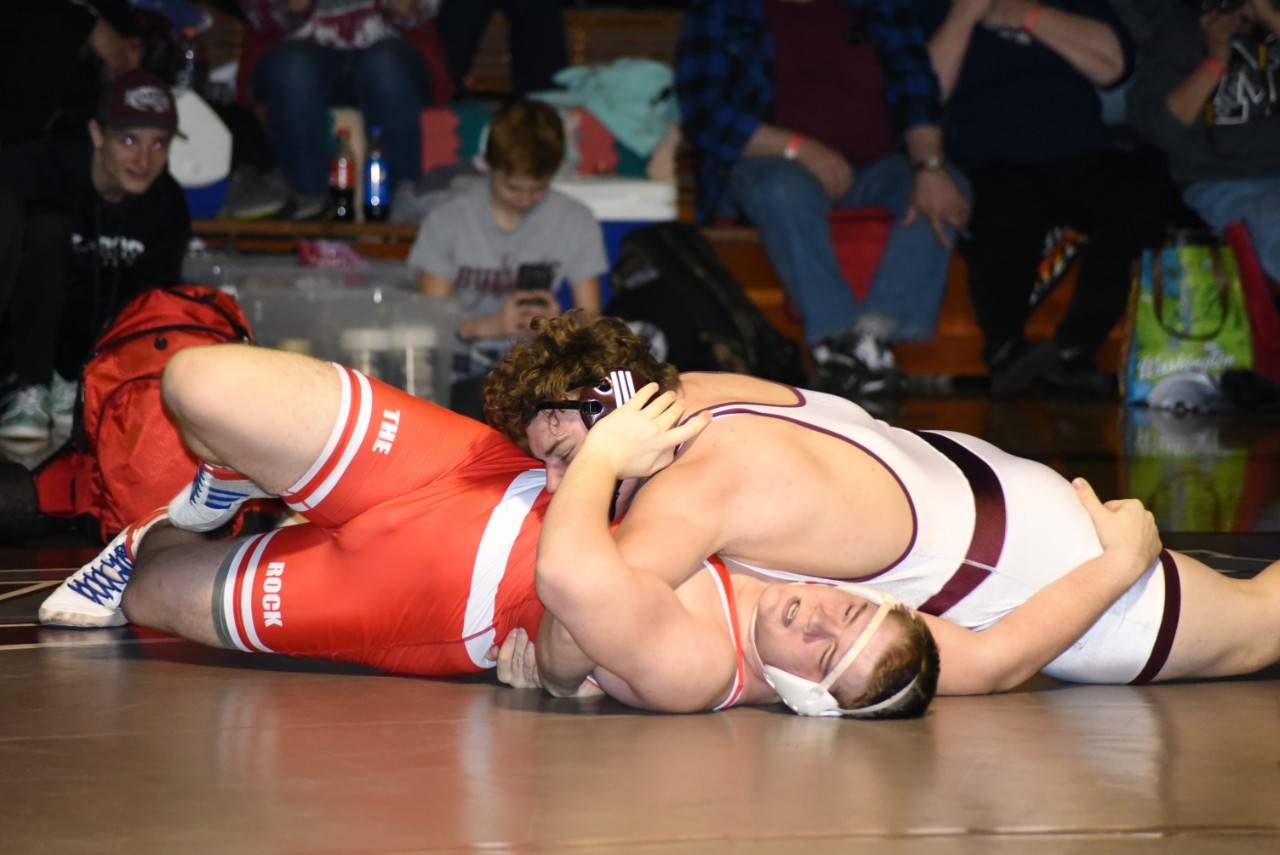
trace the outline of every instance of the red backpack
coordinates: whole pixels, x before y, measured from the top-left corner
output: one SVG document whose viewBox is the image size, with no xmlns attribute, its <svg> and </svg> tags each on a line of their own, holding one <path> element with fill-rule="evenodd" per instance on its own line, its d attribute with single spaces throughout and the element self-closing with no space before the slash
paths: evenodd
<svg viewBox="0 0 1280 855">
<path fill-rule="evenodd" d="M 67 518 L 90 516 L 96 521 L 104 543 L 133 520 L 169 502 L 192 477 L 198 462 L 182 444 L 177 427 L 161 403 L 160 378 L 167 361 L 175 352 L 196 345 L 252 340 L 247 319 L 235 299 L 223 292 L 197 284 L 145 291 L 128 303 L 97 343 L 83 372 L 75 425 L 70 442 L 34 472 L 39 509 L 49 516 Z"/>
</svg>

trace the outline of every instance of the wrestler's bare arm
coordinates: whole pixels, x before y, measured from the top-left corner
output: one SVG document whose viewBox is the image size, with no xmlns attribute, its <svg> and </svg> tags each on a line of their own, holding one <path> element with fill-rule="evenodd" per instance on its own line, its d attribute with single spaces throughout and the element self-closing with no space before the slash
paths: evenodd
<svg viewBox="0 0 1280 855">
<path fill-rule="evenodd" d="M 634 461 L 635 444 L 609 443 L 607 429 L 591 434 L 570 466 L 549 507 L 539 543 L 537 586 L 539 597 L 564 628 L 541 631 L 536 650 L 543 685 L 574 691 L 585 674 L 573 670 L 594 662 L 627 683 L 641 706 L 666 711 L 690 711 L 708 708 L 721 698 L 733 676 L 735 654 L 722 628 L 688 611 L 667 582 L 626 564 L 609 531 L 607 509 L 616 479 L 637 474 L 622 465 L 621 454 Z M 705 420 L 668 431 L 680 413 L 672 410 L 668 422 L 658 424 L 669 449 L 705 428 Z M 652 394 L 641 394 L 605 421 L 640 410 Z M 662 411 L 670 406 L 670 398 L 663 396 L 654 402 Z M 570 656 L 571 662 L 557 661 L 558 654 Z M 654 464 L 662 458 L 660 451 L 652 456 Z"/>
<path fill-rule="evenodd" d="M 1033 676 L 1075 642 L 1153 563 L 1162 548 L 1152 515 L 1136 499 L 1100 503 L 1088 484 L 1079 478 L 1072 484 L 1094 523 L 1104 547 L 1103 554 L 1078 566 L 1042 589 L 995 624 L 983 631 L 972 631 L 939 618 L 923 615 L 938 645 L 942 664 L 938 687 L 939 694 L 980 694 L 1011 689 Z"/>
<path fill-rule="evenodd" d="M 631 567 L 651 573 L 676 588 L 700 569 L 705 559 L 725 548 L 733 534 L 733 526 L 740 515 L 735 506 L 746 498 L 743 486 L 747 470 L 729 432 L 718 422 L 715 430 L 704 432 L 682 455 L 680 459 L 651 478 L 638 493 L 614 535 L 624 560 Z"/>
</svg>

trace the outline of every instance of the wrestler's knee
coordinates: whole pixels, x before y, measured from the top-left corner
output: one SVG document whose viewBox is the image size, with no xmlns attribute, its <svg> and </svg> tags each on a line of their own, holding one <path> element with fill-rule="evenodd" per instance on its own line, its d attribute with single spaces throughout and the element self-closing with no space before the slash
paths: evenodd
<svg viewBox="0 0 1280 855">
<path fill-rule="evenodd" d="M 226 402 L 242 387 L 247 375 L 246 362 L 251 359 L 252 348 L 236 344 L 222 344 L 186 348 L 174 354 L 167 363 L 162 376 L 161 387 L 164 404 L 183 425 L 198 424 L 227 410 Z"/>
</svg>

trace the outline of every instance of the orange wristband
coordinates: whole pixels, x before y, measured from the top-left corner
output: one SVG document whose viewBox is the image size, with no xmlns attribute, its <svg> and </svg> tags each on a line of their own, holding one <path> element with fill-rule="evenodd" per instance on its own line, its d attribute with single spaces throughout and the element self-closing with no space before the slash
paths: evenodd
<svg viewBox="0 0 1280 855">
<path fill-rule="evenodd" d="M 1213 73 L 1219 80 L 1227 75 L 1227 68 L 1220 62 L 1210 56 L 1206 56 L 1202 61 L 1201 66 Z"/>
<path fill-rule="evenodd" d="M 793 133 L 788 139 L 784 146 L 783 155 L 787 160 L 794 160 L 797 156 L 800 145 L 804 138 L 800 133 Z"/>
<path fill-rule="evenodd" d="M 1033 31 L 1035 26 L 1044 10 L 1044 5 L 1041 3 L 1035 3 L 1027 13 L 1022 23 L 1022 29 L 1029 33 Z"/>
</svg>

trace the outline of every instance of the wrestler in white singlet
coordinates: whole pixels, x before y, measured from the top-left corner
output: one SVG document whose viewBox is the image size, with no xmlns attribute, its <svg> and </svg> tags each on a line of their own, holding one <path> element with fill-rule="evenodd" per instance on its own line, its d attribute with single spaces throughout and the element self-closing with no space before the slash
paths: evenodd
<svg viewBox="0 0 1280 855">
<path fill-rule="evenodd" d="M 1103 551 L 1094 527 L 1067 480 L 1043 464 L 1011 455 L 980 439 L 951 431 L 913 431 L 892 427 L 850 401 L 826 394 L 796 390 L 801 400 L 795 405 L 732 403 L 709 408 L 714 418 L 750 415 L 781 419 L 844 440 L 873 457 L 897 479 L 909 502 L 914 519 L 914 535 L 904 554 L 883 570 L 850 581 L 873 584 L 910 606 L 973 630 L 985 629 L 1028 599 L 1032 594 Z M 1164 662 L 1176 630 L 1179 588 L 1175 563 L 1165 552 L 1086 634 L 1043 670 L 1064 680 L 1113 683 L 1144 682 L 1155 676 Z M 773 578 L 830 583 L 834 581 L 778 571 L 728 559 L 732 566 L 749 569 Z"/>
</svg>

